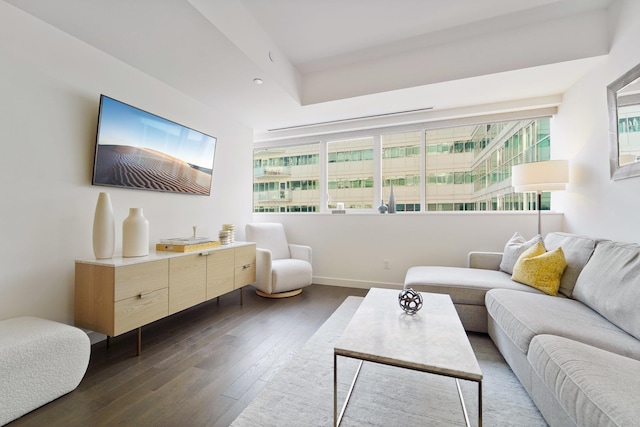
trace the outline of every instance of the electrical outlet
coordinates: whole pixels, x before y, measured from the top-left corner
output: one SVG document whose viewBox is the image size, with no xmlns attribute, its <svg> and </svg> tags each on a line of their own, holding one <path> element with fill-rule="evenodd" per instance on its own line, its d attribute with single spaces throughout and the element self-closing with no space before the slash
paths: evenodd
<svg viewBox="0 0 640 427">
<path fill-rule="evenodd" d="M 383 260 L 383 263 L 384 269 L 390 269 L 390 261 L 388 259 L 384 259 L 386 260 Z"/>
</svg>

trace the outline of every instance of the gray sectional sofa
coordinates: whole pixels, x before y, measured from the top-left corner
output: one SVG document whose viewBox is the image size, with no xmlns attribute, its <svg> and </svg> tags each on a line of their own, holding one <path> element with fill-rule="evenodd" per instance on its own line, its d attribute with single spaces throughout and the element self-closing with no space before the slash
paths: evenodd
<svg viewBox="0 0 640 427">
<path fill-rule="evenodd" d="M 466 330 L 488 333 L 550 426 L 640 426 L 640 246 L 563 233 L 550 233 L 544 240 L 544 246 L 549 251 L 561 246 L 567 261 L 557 296 L 550 296 L 528 286 L 513 282 L 509 274 L 499 270 L 502 255 L 498 253 L 474 252 L 469 255 L 469 268 L 439 267 L 413 267 L 407 271 L 405 287 L 421 291 L 450 294 Z"/>
</svg>

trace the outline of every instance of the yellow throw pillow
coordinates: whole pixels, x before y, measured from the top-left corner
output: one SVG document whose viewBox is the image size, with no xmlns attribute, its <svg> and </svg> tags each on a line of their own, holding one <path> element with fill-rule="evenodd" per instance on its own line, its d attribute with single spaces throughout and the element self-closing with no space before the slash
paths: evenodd
<svg viewBox="0 0 640 427">
<path fill-rule="evenodd" d="M 553 296 L 557 295 L 559 288 L 562 276 L 567 264 L 562 248 L 559 247 L 551 251 L 547 252 L 541 243 L 539 243 L 526 250 L 518 259 L 513 270 L 512 280 L 531 286 Z"/>
</svg>

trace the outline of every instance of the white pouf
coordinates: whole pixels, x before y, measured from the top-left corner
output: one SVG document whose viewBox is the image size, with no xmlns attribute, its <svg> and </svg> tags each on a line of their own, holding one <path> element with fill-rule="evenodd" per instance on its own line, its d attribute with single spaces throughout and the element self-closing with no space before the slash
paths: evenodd
<svg viewBox="0 0 640 427">
<path fill-rule="evenodd" d="M 75 389 L 79 384 L 87 370 L 90 354 L 90 341 L 86 333 L 76 327 L 35 317 L 19 317 L 0 321 L 0 426 L 5 424 Z"/>
</svg>

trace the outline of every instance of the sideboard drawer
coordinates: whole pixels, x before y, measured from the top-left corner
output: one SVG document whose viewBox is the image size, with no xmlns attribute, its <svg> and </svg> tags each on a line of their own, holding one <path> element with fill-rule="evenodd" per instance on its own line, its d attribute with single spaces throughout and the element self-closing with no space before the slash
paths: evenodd
<svg viewBox="0 0 640 427">
<path fill-rule="evenodd" d="M 153 291 L 115 302 L 114 315 L 114 331 L 108 335 L 115 336 L 124 333 L 165 317 L 168 315 L 168 288 Z"/>
<path fill-rule="evenodd" d="M 151 262 L 137 264 L 120 267 L 115 270 L 114 301 L 118 301 L 140 295 L 142 293 L 147 293 L 151 291 L 167 288 L 168 284 L 169 260 L 160 260 Z"/>
<path fill-rule="evenodd" d="M 256 278 L 256 269 L 255 264 L 247 264 L 243 266 L 235 268 L 234 285 L 236 289 L 237 289 L 255 282 Z"/>
<path fill-rule="evenodd" d="M 234 287 L 237 289 L 255 282 L 256 278 L 256 245 L 248 245 L 246 246 L 235 248 L 235 262 L 234 283 Z"/>
<path fill-rule="evenodd" d="M 255 282 L 256 278 L 256 245 L 247 245 L 249 246 L 240 247 L 235 249 L 235 262 L 234 285 L 236 289 L 237 289 Z"/>
<path fill-rule="evenodd" d="M 248 246 L 239 247 L 235 248 L 235 268 L 246 266 L 248 263 L 255 266 L 256 260 L 256 245 L 246 245 Z"/>
</svg>

